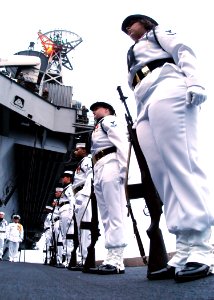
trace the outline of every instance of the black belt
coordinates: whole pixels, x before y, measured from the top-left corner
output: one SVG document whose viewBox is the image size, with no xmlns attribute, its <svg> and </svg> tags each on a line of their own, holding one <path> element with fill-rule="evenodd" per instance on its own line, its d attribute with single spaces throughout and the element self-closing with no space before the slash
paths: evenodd
<svg viewBox="0 0 214 300">
<path fill-rule="evenodd" d="M 164 65 L 166 63 L 174 63 L 174 62 L 173 58 L 165 58 L 156 60 L 150 62 L 139 70 L 137 71 L 134 77 L 132 85 L 134 87 L 144 78 L 152 71 L 158 67 L 160 67 Z"/>
<path fill-rule="evenodd" d="M 75 194 L 82 189 L 84 185 L 80 185 L 82 186 L 79 186 L 73 189 L 74 194 Z"/>
<path fill-rule="evenodd" d="M 94 155 L 92 159 L 94 164 L 103 157 L 111 153 L 113 153 L 117 151 L 117 148 L 114 146 L 107 148 L 100 151 L 96 154 Z"/>
<path fill-rule="evenodd" d="M 71 203 L 68 201 L 64 201 L 66 202 L 61 202 L 59 205 L 59 207 L 61 207 L 66 204 L 67 204 Z"/>
</svg>

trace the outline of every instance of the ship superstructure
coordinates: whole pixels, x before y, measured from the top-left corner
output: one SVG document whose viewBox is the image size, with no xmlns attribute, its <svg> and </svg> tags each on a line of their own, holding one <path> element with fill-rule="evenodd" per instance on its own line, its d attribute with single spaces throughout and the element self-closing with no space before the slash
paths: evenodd
<svg viewBox="0 0 214 300">
<path fill-rule="evenodd" d="M 88 125 L 88 120 L 80 120 L 81 102 L 73 100 L 73 87 L 63 85 L 62 68 L 73 69 L 68 57 L 68 53 L 81 43 L 82 39 L 75 33 L 64 30 L 56 30 L 43 34 L 39 30 L 38 35 L 44 51 L 35 51 L 33 41 L 27 50 L 19 52 L 9 58 L 0 58 L 0 162 L 0 210 L 5 211 L 8 222 L 13 213 L 19 213 L 22 217 L 21 221 L 25 229 L 25 245 L 30 248 L 38 241 L 43 231 L 44 211 L 45 206 L 51 203 L 54 197 L 54 189 L 64 169 L 75 167 L 76 162 L 72 157 L 72 152 L 77 140 L 85 141 L 93 126 Z"/>
</svg>

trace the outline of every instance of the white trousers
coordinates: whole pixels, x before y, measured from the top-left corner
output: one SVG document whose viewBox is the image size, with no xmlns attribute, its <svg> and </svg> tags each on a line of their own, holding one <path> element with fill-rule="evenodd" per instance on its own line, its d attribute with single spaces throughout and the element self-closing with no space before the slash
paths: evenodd
<svg viewBox="0 0 214 300">
<path fill-rule="evenodd" d="M 55 240 L 57 247 L 57 263 L 62 263 L 63 246 L 61 230 L 60 229 L 60 222 L 58 219 L 54 224 L 54 230 Z"/>
<path fill-rule="evenodd" d="M 185 230 L 192 230 L 203 231 L 208 228 L 213 224 L 213 215 L 209 207 L 209 192 L 207 186 L 206 177 L 199 163 L 197 149 L 197 121 L 199 108 L 194 106 L 186 106 L 186 87 L 183 78 L 170 78 L 162 82 L 155 87 L 149 98 L 150 102 L 143 116 L 138 122 L 136 130 L 139 142 L 142 150 L 145 156 L 155 185 L 164 204 L 164 209 L 167 225 L 170 232 L 174 233 Z"/>
<path fill-rule="evenodd" d="M 91 203 L 88 196 L 82 195 L 80 190 L 75 196 L 76 201 L 75 206 L 75 212 L 77 225 L 78 231 L 79 242 L 80 248 L 80 252 L 82 257 L 83 263 L 84 263 L 88 253 L 87 247 L 91 244 L 91 231 L 89 230 L 83 229 L 85 230 L 80 229 L 81 221 L 87 222 L 91 222 L 92 214 L 91 207 Z"/>
<path fill-rule="evenodd" d="M 126 247 L 125 228 L 125 220 L 127 212 L 126 205 L 126 199 L 124 185 L 120 183 L 119 176 L 119 168 L 118 163 L 115 159 L 111 159 L 107 162 L 107 156 L 102 159 L 95 164 L 94 171 L 94 189 L 105 233 L 105 246 L 107 249 L 111 248 L 122 247 Z M 106 163 L 101 163 L 103 159 Z"/>
<path fill-rule="evenodd" d="M 18 252 L 19 246 L 19 242 L 15 242 L 9 241 L 9 260 L 12 261 L 16 261 L 18 258 Z"/>
<path fill-rule="evenodd" d="M 67 239 L 66 236 L 68 234 L 73 234 L 74 232 L 74 227 L 73 216 L 70 216 L 69 211 L 64 211 L 60 212 L 60 224 L 62 237 L 63 247 L 63 254 L 66 255 L 68 261 L 70 259 L 72 250 L 73 250 L 73 240 L 71 239 Z"/>
<path fill-rule="evenodd" d="M 52 231 L 51 229 L 47 229 L 45 232 L 45 251 L 47 251 L 46 256 L 46 257 L 49 261 L 50 257 L 50 247 L 52 243 Z"/>
<path fill-rule="evenodd" d="M 176 272 L 183 268 L 181 267 L 189 262 L 196 262 L 204 264 L 210 266 L 213 264 L 213 260 L 212 247 L 209 241 L 211 234 L 211 230 L 206 230 L 202 232 L 191 230 L 192 231 L 187 231 L 176 235 L 176 248 L 177 250 L 175 254 L 172 258 L 168 263 L 171 267 L 172 266 L 176 267 Z"/>
<path fill-rule="evenodd" d="M 177 252 L 183 253 L 180 257 L 180 263 L 177 255 L 176 265 L 183 264 L 184 261 L 207 262 L 205 257 L 210 250 L 207 239 L 210 234 L 211 225 L 213 225 L 213 214 L 210 208 L 210 197 L 205 175 L 199 163 L 197 149 L 197 121 L 199 109 L 198 107 L 186 105 L 186 92 L 187 88 L 183 77 L 172 73 L 171 77 L 167 78 L 163 78 L 161 82 L 154 85 L 147 94 L 147 98 L 141 100 L 145 101 L 144 113 L 139 118 L 136 129 L 139 142 L 148 164 L 152 178 L 159 194 L 164 204 L 164 210 L 167 226 L 170 232 L 176 234 L 177 242 Z M 199 236 L 197 247 L 192 247 L 198 237 Z M 191 248 L 191 252 L 188 259 L 187 252 Z"/>
</svg>

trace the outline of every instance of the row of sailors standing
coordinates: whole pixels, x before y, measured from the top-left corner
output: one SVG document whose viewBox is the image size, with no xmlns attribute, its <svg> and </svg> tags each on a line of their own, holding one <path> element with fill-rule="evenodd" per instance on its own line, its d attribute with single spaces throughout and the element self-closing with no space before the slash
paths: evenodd
<svg viewBox="0 0 214 300">
<path fill-rule="evenodd" d="M 64 222 L 65 226 L 68 225 L 69 217 L 73 218 L 71 213 L 66 221 L 64 209 L 67 207 L 68 211 L 71 204 L 75 205 L 74 213 L 77 222 L 78 232 L 82 263 L 84 264 L 87 253 L 87 247 L 91 242 L 91 234 L 85 230 L 80 230 L 80 221 L 91 222 L 91 205 L 88 205 L 90 198 L 92 179 L 93 178 L 94 195 L 96 196 L 97 204 L 104 229 L 105 243 L 105 247 L 107 251 L 106 257 L 101 265 L 96 268 L 89 268 L 86 273 L 93 273 L 105 275 L 110 274 L 121 274 L 125 273 L 125 268 L 123 258 L 124 249 L 127 244 L 125 234 L 126 203 L 125 186 L 127 175 L 128 139 L 126 130 L 119 123 L 115 114 L 115 110 L 109 103 L 103 102 L 96 102 L 89 107 L 93 113 L 95 121 L 95 126 L 91 136 L 91 155 L 86 152 L 85 145 L 76 145 L 75 155 L 82 158 L 74 174 L 73 188 L 70 188 L 70 196 L 68 188 L 69 184 L 63 178 L 63 191 L 59 201 L 60 208 L 59 211 L 60 223 Z M 65 251 L 65 235 L 63 241 L 63 231 L 62 233 L 63 247 Z M 92 169 L 92 160 L 93 162 L 93 172 Z M 71 222 L 72 227 L 75 224 Z M 71 195 L 71 200 L 68 199 Z M 70 204 L 66 203 L 68 200 Z"/>
<path fill-rule="evenodd" d="M 86 144 L 84 143 L 78 143 L 74 152 L 75 156 L 80 159 L 75 172 L 67 170 L 62 174 L 61 179 L 62 187 L 56 187 L 55 194 L 55 199 L 52 204 L 52 207 L 45 207 L 48 209 L 52 210 L 47 216 L 44 225 L 46 241 L 46 254 L 53 243 L 53 238 L 57 246 L 57 267 L 68 267 L 71 257 L 71 253 L 74 248 L 74 243 L 73 239 L 67 238 L 70 235 L 74 234 L 74 216 L 76 220 L 78 230 L 79 250 L 81 259 L 80 260 L 79 265 L 83 265 L 87 256 L 87 247 L 91 244 L 90 235 L 90 230 L 81 230 L 80 225 L 81 221 L 91 221 L 91 206 L 88 204 L 90 199 L 91 189 L 91 184 L 93 176 L 91 155 L 87 153 Z M 46 263 L 48 259 L 48 255 L 46 255 Z"/>
</svg>

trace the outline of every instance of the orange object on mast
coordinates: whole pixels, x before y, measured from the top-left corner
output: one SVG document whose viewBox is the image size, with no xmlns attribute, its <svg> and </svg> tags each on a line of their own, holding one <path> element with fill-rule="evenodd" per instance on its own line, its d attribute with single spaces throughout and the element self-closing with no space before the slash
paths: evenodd
<svg viewBox="0 0 214 300">
<path fill-rule="evenodd" d="M 54 53 L 56 48 L 56 44 L 48 37 L 44 34 L 40 33 L 42 32 L 40 31 L 39 30 L 38 35 L 44 49 L 45 53 L 50 57 Z"/>
</svg>

